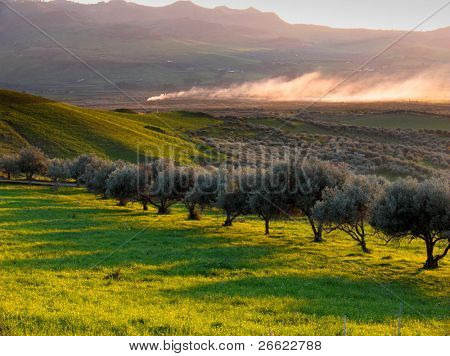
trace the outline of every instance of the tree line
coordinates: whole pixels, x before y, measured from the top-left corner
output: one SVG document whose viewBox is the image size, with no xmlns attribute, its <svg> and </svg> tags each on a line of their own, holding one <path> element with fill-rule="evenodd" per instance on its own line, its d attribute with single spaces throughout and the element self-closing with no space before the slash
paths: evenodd
<svg viewBox="0 0 450 356">
<path fill-rule="evenodd" d="M 119 207 L 131 202 L 139 202 L 146 211 L 151 205 L 157 209 L 158 214 L 169 214 L 172 206 L 178 203 L 184 204 L 188 212 L 188 219 L 199 220 L 204 210 L 208 208 L 219 208 L 225 214 L 223 226 L 231 226 L 238 217 L 254 214 L 264 222 L 264 233 L 270 235 L 270 224 L 274 219 L 285 218 L 291 219 L 304 218 L 309 222 L 315 242 L 323 242 L 323 234 L 336 230 L 342 231 L 357 243 L 364 253 L 370 253 L 367 243 L 368 230 L 373 230 L 387 242 L 419 239 L 424 241 L 426 250 L 426 261 L 423 267 L 427 269 L 437 268 L 440 260 L 446 256 L 450 248 L 450 187 L 446 178 L 434 178 L 421 181 L 411 178 L 403 178 L 391 183 L 379 176 L 354 174 L 343 165 L 315 159 L 293 159 L 274 163 L 268 168 L 187 167 L 178 165 L 168 159 L 156 159 L 148 163 L 132 164 L 122 161 L 110 161 L 91 154 L 84 154 L 72 159 L 49 159 L 38 148 L 28 147 L 15 154 L 0 156 L 0 170 L 10 179 L 21 174 L 30 182 L 36 175 L 49 177 L 58 186 L 61 181 L 74 180 L 78 186 L 84 186 L 92 193 L 117 200 Z"/>
</svg>

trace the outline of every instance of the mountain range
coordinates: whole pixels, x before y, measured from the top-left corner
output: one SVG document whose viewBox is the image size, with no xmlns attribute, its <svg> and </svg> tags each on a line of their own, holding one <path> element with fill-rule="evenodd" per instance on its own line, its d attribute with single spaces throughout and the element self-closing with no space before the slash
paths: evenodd
<svg viewBox="0 0 450 356">
<path fill-rule="evenodd" d="M 312 71 L 345 75 L 401 37 L 406 32 L 362 29 L 338 29 L 322 26 L 287 23 L 273 13 L 262 12 L 256 9 L 236 10 L 222 6 L 211 9 L 200 7 L 189 1 L 178 1 L 171 5 L 160 7 L 145 6 L 118 0 L 87 5 L 61 0 L 48 2 L 10 1 L 0 8 L 0 87 L 24 90 L 71 99 L 80 96 L 107 96 L 113 89 L 109 84 L 58 46 L 56 42 L 76 55 L 121 88 L 133 92 L 156 92 L 184 89 L 194 86 L 214 86 L 277 76 L 293 77 Z M 394 73 L 414 72 L 447 66 L 450 61 L 450 27 L 432 31 L 411 33 L 364 70 L 373 72 Z"/>
</svg>

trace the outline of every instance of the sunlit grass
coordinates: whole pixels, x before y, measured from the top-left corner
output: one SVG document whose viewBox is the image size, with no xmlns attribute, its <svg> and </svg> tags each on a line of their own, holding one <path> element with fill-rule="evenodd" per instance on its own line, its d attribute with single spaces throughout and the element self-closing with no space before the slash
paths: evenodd
<svg viewBox="0 0 450 356">
<path fill-rule="evenodd" d="M 79 189 L 62 188 L 58 193 L 48 188 L 0 186 L 0 334 L 10 335 L 83 334 L 122 335 L 126 334 L 255 335 L 339 335 L 343 333 L 343 317 L 347 317 L 347 335 L 396 335 L 398 331 L 398 316 L 401 310 L 401 334 L 406 335 L 448 335 L 450 264 L 445 259 L 440 269 L 433 271 L 418 270 L 425 259 L 423 246 L 418 243 L 397 247 L 384 245 L 373 237 L 368 241 L 373 254 L 363 255 L 350 239 L 338 233 L 328 235 L 324 244 L 313 244 L 310 230 L 305 222 L 278 221 L 274 223 L 271 238 L 263 236 L 263 224 L 255 217 L 245 217 L 230 228 L 221 227 L 223 218 L 219 212 L 207 212 L 201 221 L 186 221 L 186 211 L 179 205 L 170 216 L 158 216 L 153 211 L 144 213 L 138 204 L 124 208 L 117 207 L 113 201 L 99 199 Z"/>
<path fill-rule="evenodd" d="M 88 152 L 113 159 L 123 159 L 135 162 L 138 149 L 141 155 L 147 154 L 153 157 L 168 157 L 175 152 L 183 152 L 174 158 L 181 163 L 188 164 L 199 158 L 208 158 L 210 153 L 203 152 L 193 140 L 186 135 L 185 131 L 216 125 L 222 121 L 201 114 L 180 112 L 138 115 L 88 109 L 51 101 L 42 98 L 5 90 L 0 90 L 0 153 L 17 150 L 29 144 L 39 147 L 49 156 L 66 157 L 72 157 Z M 148 126 L 159 128 L 160 132 L 147 129 Z"/>
</svg>

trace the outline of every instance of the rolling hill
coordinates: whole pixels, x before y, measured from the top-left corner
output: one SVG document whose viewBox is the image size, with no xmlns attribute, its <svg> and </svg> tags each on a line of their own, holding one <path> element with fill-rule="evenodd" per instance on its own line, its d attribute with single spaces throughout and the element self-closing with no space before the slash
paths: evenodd
<svg viewBox="0 0 450 356">
<path fill-rule="evenodd" d="M 116 159 L 135 161 L 138 147 L 141 155 L 147 154 L 151 156 L 167 156 L 171 150 L 176 153 L 179 161 L 187 163 L 191 161 L 193 156 L 202 157 L 207 155 L 184 133 L 188 130 L 197 129 L 220 123 L 220 121 L 203 114 L 177 112 L 158 114 L 138 114 L 85 109 L 35 96 L 0 89 L 0 152 L 16 151 L 26 145 L 30 144 L 42 148 L 49 156 L 66 157 L 72 157 L 82 153 L 90 152 Z"/>
<path fill-rule="evenodd" d="M 218 118 L 203 113 L 181 111 L 157 113 L 135 113 L 127 109 L 111 111 L 87 109 L 31 95 L 0 89 L 0 153 L 15 151 L 26 145 L 32 145 L 42 148 L 49 157 L 72 157 L 84 153 L 93 153 L 113 159 L 122 159 L 134 162 L 139 151 L 140 157 L 169 157 L 183 164 L 212 164 L 232 162 L 250 166 L 267 164 L 279 156 L 279 149 L 302 147 L 303 154 L 311 154 L 321 159 L 346 163 L 357 172 L 381 174 L 391 178 L 407 174 L 422 178 L 434 175 L 447 175 L 450 162 L 448 154 L 449 116 L 424 112 L 384 110 L 382 105 L 375 111 L 362 108 L 350 112 L 338 107 L 329 112 L 313 112 L 309 118 L 293 121 L 286 125 L 284 119 L 268 112 L 261 116 L 257 110 L 243 115 L 233 116 L 233 108 Z M 266 160 L 257 159 L 258 149 L 263 149 Z"/>
</svg>

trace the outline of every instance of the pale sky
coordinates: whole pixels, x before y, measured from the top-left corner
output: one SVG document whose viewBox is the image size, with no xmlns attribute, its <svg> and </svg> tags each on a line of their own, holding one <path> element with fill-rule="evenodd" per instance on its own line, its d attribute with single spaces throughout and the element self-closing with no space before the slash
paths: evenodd
<svg viewBox="0 0 450 356">
<path fill-rule="evenodd" d="M 275 12 L 286 21 L 291 23 L 316 24 L 340 28 L 397 29 L 404 30 L 411 29 L 442 6 L 448 4 L 446 8 L 422 26 L 419 30 L 427 30 L 450 26 L 450 2 L 446 0 L 193 0 L 199 5 L 211 8 L 223 5 L 233 8 L 238 8 L 242 9 L 252 7 L 265 11 Z M 133 0 L 133 2 L 154 6 L 163 6 L 174 2 L 176 0 Z M 94 3 L 98 0 L 75 0 L 84 3 Z"/>
</svg>

